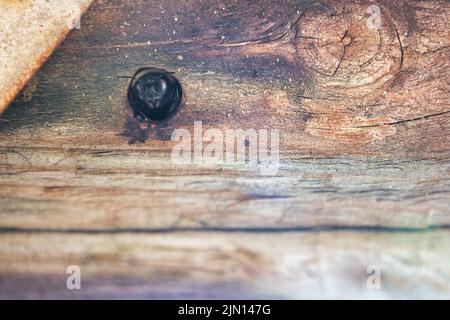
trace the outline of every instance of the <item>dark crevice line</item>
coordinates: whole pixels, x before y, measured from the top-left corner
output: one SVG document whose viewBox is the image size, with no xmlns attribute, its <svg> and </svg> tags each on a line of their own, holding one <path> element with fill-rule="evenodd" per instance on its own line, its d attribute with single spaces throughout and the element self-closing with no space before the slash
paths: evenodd
<svg viewBox="0 0 450 320">
<path fill-rule="evenodd" d="M 401 233 L 418 233 L 430 231 L 445 230 L 450 230 L 450 224 L 432 225 L 425 227 L 400 227 L 378 226 L 363 225 L 359 226 L 342 226 L 324 225 L 309 227 L 303 226 L 272 228 L 264 227 L 260 228 L 256 227 L 245 227 L 241 228 L 231 227 L 212 227 L 172 228 L 119 228 L 91 229 L 69 228 L 64 229 L 44 228 L 28 228 L 0 227 L 0 234 L 6 234 L 11 233 L 15 234 L 34 233 L 47 234 L 45 233 L 62 234 L 148 234 L 189 233 L 204 233 L 208 232 L 229 233 L 271 233 L 275 234 L 286 233 L 303 233 L 326 232 L 344 232 Z"/>
<path fill-rule="evenodd" d="M 399 42 L 400 50 L 401 56 L 400 54 L 399 70 L 401 70 L 403 66 L 404 58 L 404 51 L 403 46 L 398 30 L 397 26 L 394 24 L 396 34 L 398 42 Z"/>
<path fill-rule="evenodd" d="M 361 126 L 355 126 L 351 128 L 367 128 L 383 126 L 390 125 L 396 125 L 404 123 L 416 121 L 423 120 L 434 117 L 450 113 L 450 110 L 449 110 L 438 113 L 432 114 L 410 119 L 406 119 L 397 121 L 384 123 L 378 124 L 369 125 Z"/>
<path fill-rule="evenodd" d="M 351 38 L 349 43 L 345 45 L 344 46 L 342 55 L 339 61 L 335 70 L 331 76 L 335 76 L 337 73 L 341 65 L 344 60 L 347 50 L 347 48 L 351 46 L 353 43 L 353 39 L 350 35 Z M 341 44 L 342 42 L 349 34 L 348 30 L 346 30 L 344 34 L 340 39 Z"/>
</svg>

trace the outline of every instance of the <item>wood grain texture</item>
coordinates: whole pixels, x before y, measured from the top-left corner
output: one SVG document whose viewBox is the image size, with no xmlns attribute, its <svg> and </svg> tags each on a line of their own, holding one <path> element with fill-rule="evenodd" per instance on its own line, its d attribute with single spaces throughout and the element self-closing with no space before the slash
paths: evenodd
<svg viewBox="0 0 450 320">
<path fill-rule="evenodd" d="M 167 141 L 174 128 L 192 129 L 194 120 L 202 120 L 205 127 L 232 128 L 280 128 L 282 151 L 318 157 L 353 155 L 395 158 L 434 158 L 448 155 L 450 149 L 449 114 L 449 35 L 448 30 L 450 5 L 445 1 L 381 1 L 382 19 L 381 30 L 368 31 L 366 10 L 371 2 L 350 3 L 338 1 L 299 4 L 295 1 L 220 4 L 202 2 L 126 1 L 98 1 L 84 20 L 82 30 L 74 32 L 35 81 L 37 88 L 29 102 L 22 102 L 4 117 L 2 127 L 2 144 L 51 146 L 55 145 L 88 146 L 92 144 L 113 146 L 122 145 L 127 141 L 119 135 L 127 112 L 126 97 L 127 80 L 117 78 L 121 75 L 131 76 L 141 66 L 154 66 L 173 71 L 183 86 L 185 101 L 183 108 L 167 124 L 161 124 L 142 148 L 152 149 L 171 148 Z M 32 141 L 14 140 L 16 133 L 33 136 Z M 337 58 L 340 63 L 338 69 L 330 68 Z M 25 116 L 21 111 L 25 104 L 27 109 Z M 41 106 L 51 98 L 51 105 Z M 315 29 L 319 38 L 310 35 Z"/>
<path fill-rule="evenodd" d="M 448 251 L 449 233 L 441 231 L 428 232 L 398 233 L 322 232 L 306 233 L 222 233 L 118 234 L 0 234 L 0 297 L 78 299 L 82 298 L 197 299 L 225 298 L 229 299 L 258 298 L 286 299 L 313 298 L 427 299 L 450 299 L 450 271 L 448 267 Z M 81 290 L 69 291 L 66 287 L 66 268 L 70 265 L 78 265 L 81 270 Z M 367 289 L 368 266 L 377 266 L 381 272 L 381 290 Z"/>
<path fill-rule="evenodd" d="M 92 0 L 49 0 L 45 1 L 39 0 L 0 0 L 0 7 L 0 114 L 33 75 L 65 37 L 72 27 L 75 27 L 82 14 L 89 6 Z"/>
<path fill-rule="evenodd" d="M 172 7 L 184 11 L 182 16 L 164 2 L 97 1 L 83 21 L 83 29 L 75 31 L 34 80 L 35 91 L 25 100 L 21 96 L 3 117 L 1 129 L 2 202 L 5 213 L 0 219 L 5 227 L 129 228 L 216 227 L 305 227 L 331 225 L 356 225 L 421 228 L 449 225 L 448 115 L 425 117 L 427 107 L 444 109 L 448 102 L 447 63 L 448 50 L 439 43 L 447 43 L 445 24 L 448 5 L 439 1 L 424 3 L 398 2 L 395 7 L 380 3 L 384 11 L 380 36 L 355 28 L 366 23 L 362 16 L 363 4 L 304 4 L 264 2 L 257 5 L 245 2 L 237 6 L 230 3 L 224 6 L 196 2 L 178 3 Z M 330 32 L 344 27 L 346 36 L 360 31 L 358 42 L 396 34 L 416 44 L 403 48 L 402 69 L 411 64 L 401 87 L 375 82 L 360 87 L 375 93 L 382 87 L 397 97 L 406 96 L 416 104 L 412 108 L 401 98 L 395 108 L 384 100 L 370 105 L 386 118 L 390 112 L 406 111 L 411 119 L 424 115 L 421 119 L 380 126 L 373 124 L 342 133 L 337 127 L 330 133 L 314 134 L 307 126 L 340 117 L 339 105 L 346 108 L 345 115 L 357 122 L 369 106 L 364 104 L 368 94 L 361 92 L 357 98 L 354 87 L 346 95 L 337 87 L 323 87 L 325 79 L 351 84 L 359 79 L 361 71 L 350 60 L 350 41 L 346 50 L 349 61 L 341 61 L 340 68 L 350 68 L 344 75 L 338 70 L 328 77 L 311 66 L 314 62 L 307 52 L 311 38 L 297 35 L 316 25 L 325 27 L 330 23 Z M 170 163 L 171 133 L 176 128 L 192 129 L 195 120 L 202 120 L 205 128 L 280 128 L 282 163 L 278 176 L 263 178 L 256 170 L 227 166 L 177 166 Z M 126 138 L 120 135 L 129 112 L 126 101 L 127 80 L 117 76 L 130 75 L 144 65 L 158 66 L 175 72 L 184 89 L 185 103 L 174 118 L 153 128 L 146 143 L 129 146 Z M 354 133 L 379 129 L 392 132 L 390 139 L 381 135 L 369 141 Z M 291 58 L 281 49 L 268 50 L 274 44 L 279 47 L 306 46 L 297 52 L 306 56 Z M 441 101 L 427 106 L 420 102 L 425 93 L 415 94 L 419 89 Z M 388 53 L 399 52 L 399 40 L 395 37 L 386 42 Z M 327 99 L 295 99 L 300 95 L 311 95 L 322 92 Z M 328 42 L 328 30 L 319 28 L 318 36 Z M 434 48 L 428 50 L 415 48 L 423 41 Z M 324 18 L 325 12 L 343 12 L 344 21 L 333 13 Z M 316 114 L 309 113 L 310 102 L 320 109 Z M 329 61 L 331 53 L 321 52 L 323 61 Z M 436 68 L 420 67 L 422 60 Z M 358 45 L 355 55 L 365 48 Z M 398 21 L 396 29 L 392 24 L 394 17 Z M 414 30 L 411 25 L 412 15 L 415 19 Z M 376 99 L 387 99 L 384 93 Z"/>
<path fill-rule="evenodd" d="M 172 164 L 169 153 L 142 150 L 138 147 L 123 149 L 83 149 L 2 147 L 0 151 L 0 169 L 1 207 L 0 224 L 3 228 L 82 229 L 160 229 L 169 230 L 190 228 L 199 229 L 244 229 L 267 228 L 274 229 L 295 228 L 348 227 L 354 226 L 421 229 L 450 226 L 450 160 L 404 161 L 333 158 L 335 159 L 300 159 L 284 158 L 276 176 L 261 176 L 258 168 L 219 165 L 209 166 L 196 165 L 182 166 Z"/>
<path fill-rule="evenodd" d="M 180 297 L 220 297 L 331 298 L 449 298 L 450 156 L 450 83 L 449 30 L 450 4 L 446 1 L 377 1 L 382 17 L 379 31 L 367 28 L 368 7 L 373 1 L 159 1 L 97 0 L 92 5 L 82 22 L 82 29 L 74 31 L 0 118 L 0 282 L 2 297 Z M 203 121 L 203 128 L 280 129 L 280 169 L 276 175 L 262 176 L 258 167 L 231 165 L 174 165 L 169 156 L 175 142 L 170 141 L 173 129 L 184 128 L 192 132 L 194 121 Z M 126 102 L 127 80 L 119 76 L 130 76 L 145 65 L 171 70 L 183 86 L 184 100 L 180 110 L 166 122 L 152 125 L 147 142 L 129 145 L 122 133 L 131 113 Z M 89 287 L 77 293 L 65 290 L 65 266 L 78 263 L 84 268 Z M 367 266 L 379 263 L 385 275 L 383 291 L 366 291 Z"/>
</svg>

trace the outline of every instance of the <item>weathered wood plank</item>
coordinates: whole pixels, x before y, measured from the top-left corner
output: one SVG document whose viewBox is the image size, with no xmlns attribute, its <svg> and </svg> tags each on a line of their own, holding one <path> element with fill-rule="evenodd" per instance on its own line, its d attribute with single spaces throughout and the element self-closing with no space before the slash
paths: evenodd
<svg viewBox="0 0 450 320">
<path fill-rule="evenodd" d="M 366 9 L 373 2 L 321 1 L 300 4 L 296 1 L 231 2 L 223 4 L 198 1 L 122 1 L 96 2 L 83 22 L 82 30 L 72 34 L 35 80 L 36 89 L 32 94 L 28 91 L 27 102 L 20 98 L 1 120 L 1 145 L 39 146 L 123 146 L 128 140 L 119 136 L 127 113 L 126 97 L 127 80 L 116 78 L 121 75 L 132 75 L 141 66 L 155 66 L 174 71 L 183 86 L 185 99 L 183 108 L 167 123 L 155 128 L 143 149 L 169 148 L 166 140 L 175 128 L 192 128 L 194 120 L 202 120 L 205 127 L 232 128 L 277 128 L 281 130 L 282 151 L 317 156 L 368 155 L 387 158 L 434 158 L 450 154 L 449 62 L 449 34 L 450 4 L 445 1 L 380 1 L 382 23 L 380 30 L 368 30 Z M 332 64 L 340 60 L 339 69 L 333 70 Z"/>
<path fill-rule="evenodd" d="M 400 233 L 354 232 L 280 233 L 226 233 L 110 234 L 0 234 L 0 298 L 183 298 L 402 298 L 433 298 L 450 299 L 450 269 L 448 264 L 449 236 L 447 231 Z M 66 286 L 66 270 L 69 265 L 78 265 L 81 270 L 81 290 L 69 291 Z M 380 271 L 380 290 L 372 290 L 367 285 L 369 265 Z"/>
<path fill-rule="evenodd" d="M 18 0 L 1 0 L 0 6 L 0 114 L 53 51 L 61 43 L 71 28 L 76 27 L 82 14 L 88 7 L 92 0 L 30 0 L 26 1 Z"/>
<path fill-rule="evenodd" d="M 276 176 L 261 176 L 258 168 L 231 166 L 178 166 L 172 163 L 169 156 L 163 152 L 143 150 L 138 147 L 119 149 L 4 148 L 0 149 L 0 224 L 1 228 L 82 229 L 172 229 L 198 228 L 207 229 L 302 228 L 340 226 L 358 226 L 402 228 L 426 228 L 450 225 L 450 163 L 448 159 L 421 161 L 400 161 L 369 159 L 284 159 Z"/>
</svg>

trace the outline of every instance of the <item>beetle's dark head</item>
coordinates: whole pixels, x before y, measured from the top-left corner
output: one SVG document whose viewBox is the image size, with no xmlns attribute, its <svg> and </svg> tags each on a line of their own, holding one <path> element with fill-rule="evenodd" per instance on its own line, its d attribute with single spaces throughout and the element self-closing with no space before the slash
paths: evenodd
<svg viewBox="0 0 450 320">
<path fill-rule="evenodd" d="M 142 116 L 154 121 L 161 121 L 166 119 L 173 115 L 180 105 L 182 98 L 182 91 L 180 83 L 172 74 L 160 69 L 152 68 L 144 68 L 138 70 L 132 79 L 128 89 L 128 100 L 130 105 L 134 112 L 135 116 Z"/>
</svg>

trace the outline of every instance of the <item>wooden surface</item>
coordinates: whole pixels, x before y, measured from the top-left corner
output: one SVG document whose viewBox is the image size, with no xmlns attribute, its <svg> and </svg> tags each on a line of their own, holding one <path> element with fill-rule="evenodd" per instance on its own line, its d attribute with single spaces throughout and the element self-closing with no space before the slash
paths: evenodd
<svg viewBox="0 0 450 320">
<path fill-rule="evenodd" d="M 82 15 L 92 1 L 90 0 L 0 0 L 0 64 L 1 68 L 0 79 L 0 113 L 6 108 L 27 82 L 61 42 L 72 28 L 76 27 Z"/>
<path fill-rule="evenodd" d="M 0 298 L 53 298 L 76 299 L 80 298 L 201 299 L 221 298 L 232 299 L 262 299 L 339 298 L 352 299 L 370 298 L 408 299 L 449 298 L 448 246 L 449 238 L 448 231 L 439 231 L 403 233 L 389 232 L 332 231 L 328 232 L 246 232 L 242 233 L 198 232 L 144 233 L 140 234 L 128 233 L 113 234 L 109 233 L 80 234 L 72 233 L 10 233 L 0 235 L 2 264 Z M 81 269 L 81 290 L 68 291 L 66 287 L 66 268 L 70 265 L 79 265 Z M 368 266 L 379 266 L 381 273 L 381 290 L 369 290 L 366 285 L 368 277 L 367 270 Z"/>
<path fill-rule="evenodd" d="M 0 118 L 0 297 L 30 298 L 127 297 L 156 298 L 236 297 L 241 298 L 450 298 L 450 105 L 449 3 L 445 1 L 378 1 L 382 16 L 381 30 L 367 29 L 367 8 L 372 2 L 329 1 L 325 2 L 271 1 L 116 1 L 95 1 L 83 19 L 81 30 L 74 31 Z M 194 121 L 202 120 L 204 128 L 275 128 L 280 130 L 281 169 L 273 176 L 261 176 L 259 169 L 230 165 L 174 165 L 170 160 L 172 131 L 180 127 L 192 131 Z M 129 112 L 126 101 L 127 77 L 144 65 L 172 70 L 184 89 L 184 104 L 172 119 L 153 127 L 145 144 L 128 144 L 128 139 L 121 134 Z M 72 264 L 81 266 L 84 281 L 82 291 L 67 291 L 65 268 Z M 381 267 L 382 290 L 367 290 L 367 267 L 372 265 Z"/>
</svg>

